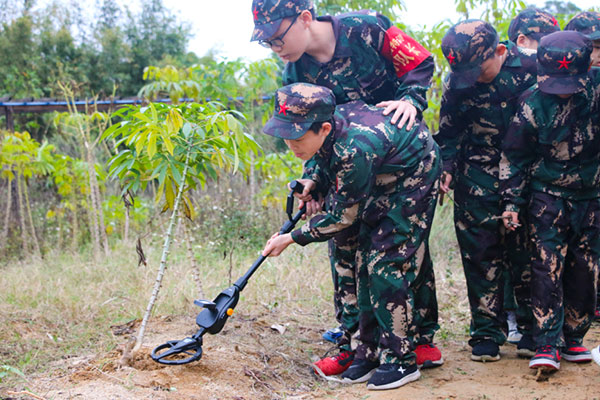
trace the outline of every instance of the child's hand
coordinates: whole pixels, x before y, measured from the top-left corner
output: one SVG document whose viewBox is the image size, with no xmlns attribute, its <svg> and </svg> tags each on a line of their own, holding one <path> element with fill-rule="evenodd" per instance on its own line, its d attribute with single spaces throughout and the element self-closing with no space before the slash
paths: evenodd
<svg viewBox="0 0 600 400">
<path fill-rule="evenodd" d="M 309 193 L 312 191 L 316 188 L 316 183 L 313 181 L 309 179 L 298 179 L 296 180 L 304 186 L 304 189 L 302 193 L 294 193 L 295 198 L 296 197 L 303 202 L 308 202 L 312 200 L 312 195 Z M 289 185 L 288 183 L 288 187 L 289 189 Z"/>
<path fill-rule="evenodd" d="M 517 212 L 505 211 L 502 215 L 505 228 L 510 231 L 514 231 L 519 225 L 518 214 Z"/>
<path fill-rule="evenodd" d="M 293 241 L 290 233 L 282 235 L 275 233 L 267 242 L 265 247 L 261 254 L 264 256 L 269 256 L 274 257 L 280 255 Z"/>
<path fill-rule="evenodd" d="M 450 190 L 450 186 L 452 179 L 452 175 L 446 172 L 443 172 L 441 177 L 440 180 L 440 190 L 444 193 L 448 193 Z"/>
<path fill-rule="evenodd" d="M 412 128 L 415 121 L 417 115 L 417 111 L 416 107 L 409 102 L 402 100 L 393 100 L 391 101 L 384 101 L 377 104 L 376 103 L 376 107 L 385 107 L 383 114 L 388 115 L 395 110 L 393 117 L 392 115 L 391 123 L 395 125 L 399 118 L 402 117 L 397 124 L 398 128 L 402 128 L 406 122 L 407 123 L 406 128 L 408 131 Z"/>
</svg>

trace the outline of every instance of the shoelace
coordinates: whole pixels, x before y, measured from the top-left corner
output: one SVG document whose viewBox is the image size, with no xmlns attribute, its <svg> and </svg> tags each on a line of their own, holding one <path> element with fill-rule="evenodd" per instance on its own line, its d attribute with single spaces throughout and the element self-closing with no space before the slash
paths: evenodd
<svg viewBox="0 0 600 400">
<path fill-rule="evenodd" d="M 333 358 L 336 360 L 342 361 L 348 358 L 349 358 L 351 353 L 347 351 L 345 351 L 340 353 L 336 356 Z"/>
<path fill-rule="evenodd" d="M 546 353 L 553 353 L 554 351 L 553 346 L 549 345 L 545 345 L 541 347 L 541 352 Z"/>
</svg>

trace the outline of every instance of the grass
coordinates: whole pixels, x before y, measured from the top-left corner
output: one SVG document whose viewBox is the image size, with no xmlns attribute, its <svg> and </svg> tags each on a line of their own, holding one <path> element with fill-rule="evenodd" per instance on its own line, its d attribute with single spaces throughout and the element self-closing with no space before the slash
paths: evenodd
<svg viewBox="0 0 600 400">
<path fill-rule="evenodd" d="M 0 267 L 0 364 L 13 366 L 26 374 L 46 371 L 50 362 L 82 354 L 102 354 L 113 350 L 118 344 L 110 328 L 142 317 L 154 283 L 163 241 L 158 233 L 145 240 L 144 245 L 148 266 L 137 266 L 137 255 L 132 245 L 115 246 L 111 255 L 97 263 L 91 262 L 88 253 L 73 254 L 58 252 L 48 254 L 43 261 L 21 261 Z M 266 260 L 242 293 L 238 309 L 245 315 L 275 312 L 280 314 L 282 322 L 295 319 L 318 329 L 334 326 L 331 279 L 325 244 L 305 246 L 292 246 L 280 257 Z M 438 209 L 430 243 L 435 266 L 441 329 L 437 337 L 444 339 L 464 338 L 469 318 L 466 290 L 453 228 L 451 204 Z M 195 315 L 198 310 L 193 304 L 197 292 L 183 245 L 175 242 L 154 315 Z M 210 300 L 229 284 L 229 255 L 209 249 L 210 237 L 205 237 L 198 228 L 194 232 L 196 257 L 201 270 L 205 296 Z M 232 279 L 236 279 L 244 273 L 258 255 L 259 249 L 242 241 L 236 244 L 232 259 Z M 290 342 L 289 346 L 302 346 L 302 333 L 298 332 L 298 340 Z M 264 240 L 273 233 L 264 229 Z M 153 331 L 151 322 L 147 330 Z"/>
</svg>

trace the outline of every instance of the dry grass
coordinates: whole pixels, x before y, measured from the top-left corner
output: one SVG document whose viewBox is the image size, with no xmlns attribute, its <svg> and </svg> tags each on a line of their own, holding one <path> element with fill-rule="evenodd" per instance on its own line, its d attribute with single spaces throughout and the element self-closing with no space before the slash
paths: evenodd
<svg viewBox="0 0 600 400">
<path fill-rule="evenodd" d="M 112 335 L 110 327 L 141 318 L 153 286 L 162 246 L 158 234 L 152 242 L 143 244 L 149 267 L 138 267 L 134 247 L 126 246 L 116 247 L 110 257 L 96 264 L 89 261 L 85 254 L 49 254 L 43 262 L 28 261 L 0 267 L 0 363 L 15 366 L 27 374 L 46 371 L 52 361 L 83 354 L 104 354 L 114 350 L 122 339 Z M 282 325 L 289 323 L 289 331 L 277 345 L 277 351 L 287 353 L 302 352 L 305 360 L 316 357 L 324 347 L 311 345 L 306 338 L 318 339 L 321 331 L 335 325 L 332 303 L 332 287 L 325 243 L 303 247 L 293 246 L 282 256 L 265 262 L 242 293 L 236 314 L 248 318 L 267 314 Z M 468 306 L 465 285 L 452 224 L 451 205 L 447 204 L 438 211 L 431 241 L 436 273 L 441 329 L 437 339 L 463 339 L 468 322 Z M 175 243 L 154 315 L 180 315 L 195 316 L 198 310 L 192 303 L 197 293 L 183 245 Z M 228 285 L 229 256 L 208 251 L 203 247 L 196 247 L 206 297 L 211 299 Z M 241 244 L 236 247 L 232 260 L 232 277 L 235 281 L 252 263 L 260 250 L 245 248 Z M 196 233 L 197 244 L 206 244 L 210 239 Z M 286 368 L 294 368 L 291 361 Z M 152 322 L 147 329 L 152 332 Z M 265 239 L 271 232 L 265 232 Z M 304 370 L 300 375 L 308 375 Z"/>
</svg>

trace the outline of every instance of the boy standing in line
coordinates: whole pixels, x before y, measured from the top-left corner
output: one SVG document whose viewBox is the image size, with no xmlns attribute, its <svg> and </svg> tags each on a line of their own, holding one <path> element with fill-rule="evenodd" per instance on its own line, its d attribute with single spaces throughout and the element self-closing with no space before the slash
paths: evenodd
<svg viewBox="0 0 600 400">
<path fill-rule="evenodd" d="M 440 187 L 443 192 L 448 192 L 453 182 L 455 195 L 454 220 L 466 278 L 471 311 L 471 359 L 477 361 L 495 361 L 500 359 L 499 348 L 506 340 L 505 316 L 503 311 L 504 283 L 504 271 L 508 268 L 515 271 L 522 271 L 530 261 L 523 232 L 506 232 L 499 219 L 502 212 L 499 189 L 499 165 L 502 145 L 509 123 L 515 112 L 519 95 L 535 82 L 536 74 L 535 56 L 520 51 L 511 41 L 499 43 L 498 34 L 489 23 L 479 20 L 466 20 L 451 27 L 442 40 L 442 50 L 450 65 L 451 71 L 444 84 L 444 91 L 441 104 L 439 132 L 436 139 L 441 148 L 444 172 Z M 525 328 L 517 350 L 531 353 L 534 349 L 530 333 Z"/>
<path fill-rule="evenodd" d="M 523 336 L 521 332 L 526 332 L 530 331 L 533 318 L 530 302 L 530 288 L 529 283 L 531 272 L 529 263 L 518 263 L 505 271 L 504 306 L 508 328 L 507 343 L 518 344 Z M 529 7 L 520 12 L 511 22 L 508 31 L 508 38 L 518 46 L 519 50 L 526 53 L 535 54 L 541 38 L 549 34 L 560 30 L 558 22 L 552 14 L 537 8 Z M 533 351 L 526 346 L 521 346 L 518 350 L 519 355 L 525 357 L 533 357 Z"/>
<path fill-rule="evenodd" d="M 296 156 L 306 161 L 312 161 L 315 168 L 309 179 L 302 179 L 305 189 L 299 197 L 303 201 L 311 201 L 310 191 L 321 194 L 332 193 L 331 206 L 326 213 L 317 215 L 301 228 L 284 235 L 274 234 L 266 245 L 262 255 L 278 256 L 288 245 L 326 241 L 340 232 L 358 226 L 358 247 L 356 255 L 359 319 L 358 345 L 354 362 L 341 376 L 346 383 L 368 382 L 367 389 L 389 389 L 398 387 L 420 378 L 413 349 L 417 329 L 414 318 L 415 284 L 420 280 L 432 221 L 435 209 L 440 172 L 439 150 L 423 123 L 414 124 L 411 129 L 400 129 L 376 108 L 361 101 L 355 101 L 335 107 L 335 95 L 327 88 L 306 83 L 296 83 L 281 88 L 276 93 L 274 114 L 263 129 L 265 133 L 283 139 Z"/>
<path fill-rule="evenodd" d="M 577 15 L 569 21 L 569 23 L 565 26 L 565 30 L 570 30 L 577 31 L 582 33 L 592 40 L 593 46 L 591 57 L 593 68 L 600 68 L 600 12 L 590 12 L 583 12 Z M 600 272 L 598 278 L 598 289 L 596 303 L 595 318 L 600 321 Z"/>
<path fill-rule="evenodd" d="M 326 87 L 333 91 L 338 105 L 358 99 L 381 108 L 384 115 L 392 114 L 391 122 L 410 129 L 427 105 L 426 95 L 433 72 L 433 59 L 429 52 L 417 42 L 392 25 L 388 18 L 378 13 L 364 11 L 332 16 L 314 17 L 312 1 L 308 0 L 254 0 L 252 8 L 255 24 L 252 39 L 273 50 L 286 63 L 282 83 L 308 82 Z M 340 352 L 337 356 L 325 358 L 314 364 L 326 375 L 336 375 L 348 368 L 354 356 L 350 346 L 350 338 L 358 329 L 358 307 L 356 293 L 355 255 L 358 245 L 358 226 L 345 230 L 329 240 L 329 253 L 333 276 L 336 317 L 345 334 L 339 344 Z M 415 318 L 419 327 L 416 351 L 418 366 L 431 367 L 443 364 L 441 352 L 433 343 L 434 332 L 439 328 L 433 264 L 426 246 L 423 279 L 417 283 Z M 309 161 L 305 166 L 306 178 L 312 173 L 314 167 Z M 333 192 L 326 195 L 326 205 L 332 208 Z"/>
<path fill-rule="evenodd" d="M 592 44 L 589 38 L 578 32 L 564 31 L 546 36 L 541 40 L 537 55 L 538 67 L 537 85 L 526 91 L 504 142 L 501 166 L 502 191 L 506 210 L 503 214 L 506 228 L 513 231 L 519 222 L 519 209 L 526 209 L 530 233 L 534 246 L 532 265 L 532 306 L 536 322 L 533 331 L 536 344 L 536 353 L 529 363 L 530 368 L 560 369 L 560 358 L 573 362 L 589 362 L 592 358 L 589 350 L 583 346 L 582 341 L 593 319 L 600 248 L 600 130 L 599 122 L 600 80 L 599 70 L 589 72 Z M 522 194 L 525 187 L 530 194 L 529 202 Z"/>
</svg>

